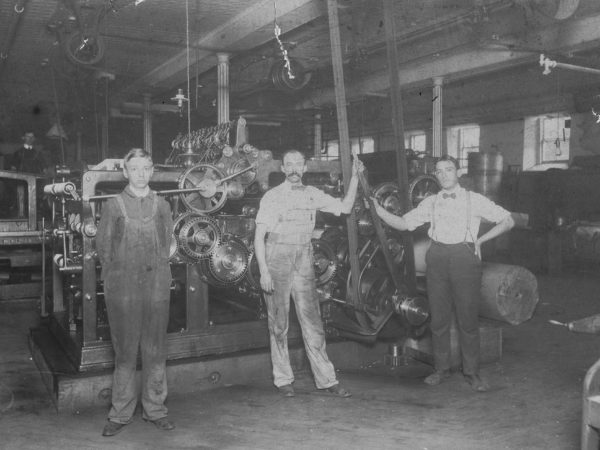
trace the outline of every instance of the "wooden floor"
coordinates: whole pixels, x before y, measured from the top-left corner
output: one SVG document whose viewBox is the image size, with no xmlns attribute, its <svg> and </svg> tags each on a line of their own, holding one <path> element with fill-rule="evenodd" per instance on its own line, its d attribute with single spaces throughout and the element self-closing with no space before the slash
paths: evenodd
<svg viewBox="0 0 600 450">
<path fill-rule="evenodd" d="M 458 374 L 438 387 L 428 387 L 422 382 L 423 370 L 403 368 L 391 370 L 382 364 L 383 354 L 373 354 L 372 363 L 338 373 L 342 383 L 355 394 L 349 399 L 335 398 L 316 392 L 309 373 L 298 374 L 296 385 L 298 394 L 294 399 L 280 398 L 268 378 L 241 385 L 222 386 L 216 389 L 171 395 L 168 400 L 170 416 L 178 426 L 173 432 L 162 432 L 142 421 L 140 415 L 116 437 L 104 438 L 100 434 L 106 419 L 106 408 L 98 408 L 58 415 L 53 408 L 27 347 L 27 330 L 39 320 L 34 304 L 0 304 L 0 449 L 404 449 L 574 449 L 579 448 L 582 380 L 588 368 L 600 357 L 600 336 L 576 334 L 549 324 L 547 320 L 567 321 L 598 313 L 600 309 L 600 279 L 596 270 L 585 272 L 580 270 L 560 277 L 539 276 L 540 302 L 532 320 L 518 326 L 503 324 L 503 358 L 498 362 L 483 367 L 483 373 L 491 383 L 492 391 L 483 394 L 472 392 Z"/>
</svg>

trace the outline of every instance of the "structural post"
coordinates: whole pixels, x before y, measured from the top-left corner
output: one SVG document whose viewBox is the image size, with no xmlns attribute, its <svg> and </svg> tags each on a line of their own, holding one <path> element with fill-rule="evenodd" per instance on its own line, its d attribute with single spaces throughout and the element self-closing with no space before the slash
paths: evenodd
<svg viewBox="0 0 600 450">
<path fill-rule="evenodd" d="M 229 95 L 230 91 L 229 80 L 229 59 L 230 55 L 227 53 L 217 53 L 218 62 L 217 69 L 218 82 L 217 89 L 217 124 L 228 123 L 230 119 L 229 114 Z"/>
<path fill-rule="evenodd" d="M 321 159 L 322 139 L 322 128 L 321 115 L 322 114 L 318 113 L 314 115 L 314 137 L 313 144 L 314 158 L 317 160 Z"/>
<path fill-rule="evenodd" d="M 108 157 L 109 133 L 108 131 L 109 127 L 109 121 L 108 110 L 102 115 L 101 126 L 101 150 L 100 161 L 104 160 Z"/>
<path fill-rule="evenodd" d="M 143 94 L 143 121 L 144 143 L 144 150 L 151 155 L 152 153 L 152 123 L 151 100 L 151 94 Z"/>
<path fill-rule="evenodd" d="M 433 139 L 432 146 L 432 157 L 442 157 L 442 136 L 443 132 L 442 123 L 442 91 L 443 77 L 433 77 L 433 88 L 432 105 L 433 109 L 432 116 L 432 135 Z"/>
<path fill-rule="evenodd" d="M 403 111 L 398 67 L 399 61 L 397 47 L 394 8 L 394 0 L 383 0 L 384 22 L 390 84 L 390 89 L 392 116 L 396 153 L 397 180 L 402 204 L 401 210 L 404 214 L 412 207 L 408 192 L 408 176 L 406 154 L 404 142 Z M 403 237 L 405 256 L 405 283 L 412 294 L 416 289 L 416 280 L 414 260 L 413 240 L 411 234 L 404 232 Z"/>
<path fill-rule="evenodd" d="M 342 50 L 339 22 L 337 0 L 327 0 L 332 61 L 334 81 L 339 138 L 339 150 L 342 166 L 343 180 L 347 187 L 351 178 L 352 168 L 351 153 L 347 115 L 345 89 L 341 48 Z M 356 304 L 360 303 L 360 289 L 359 285 L 360 275 L 358 256 L 358 234 L 356 216 L 354 208 L 346 221 L 348 233 L 350 264 L 352 283 L 352 292 L 348 292 L 349 301 Z"/>
</svg>

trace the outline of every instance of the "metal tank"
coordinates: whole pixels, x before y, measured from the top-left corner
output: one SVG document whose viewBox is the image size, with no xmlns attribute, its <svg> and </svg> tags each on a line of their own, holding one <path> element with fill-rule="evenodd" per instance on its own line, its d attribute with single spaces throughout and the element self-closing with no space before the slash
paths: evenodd
<svg viewBox="0 0 600 450">
<path fill-rule="evenodd" d="M 497 152 L 481 153 L 474 152 L 468 154 L 468 171 L 469 177 L 472 181 L 474 191 L 481 194 L 494 201 L 498 201 L 500 193 L 502 179 L 503 165 L 503 157 L 501 153 Z"/>
</svg>

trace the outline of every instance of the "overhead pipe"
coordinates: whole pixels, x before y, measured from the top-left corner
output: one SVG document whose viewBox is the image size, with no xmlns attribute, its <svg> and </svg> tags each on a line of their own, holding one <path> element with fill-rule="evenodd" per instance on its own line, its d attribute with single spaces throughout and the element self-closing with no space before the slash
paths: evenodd
<svg viewBox="0 0 600 450">
<path fill-rule="evenodd" d="M 0 76 L 6 65 L 10 52 L 12 49 L 20 23 L 27 4 L 29 0 L 18 0 L 14 6 L 7 33 L 7 37 L 0 51 Z"/>
<path fill-rule="evenodd" d="M 596 75 L 600 75 L 600 69 L 593 68 L 558 62 L 550 59 L 543 54 L 540 54 L 539 62 L 540 66 L 544 67 L 543 74 L 546 75 L 550 74 L 552 68 L 560 68 L 582 72 Z"/>
</svg>

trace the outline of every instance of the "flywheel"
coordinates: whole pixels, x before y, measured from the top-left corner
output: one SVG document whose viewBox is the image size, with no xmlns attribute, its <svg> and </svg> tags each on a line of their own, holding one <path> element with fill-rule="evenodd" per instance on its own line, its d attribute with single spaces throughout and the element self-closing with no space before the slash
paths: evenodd
<svg viewBox="0 0 600 450">
<path fill-rule="evenodd" d="M 225 177 L 223 173 L 215 166 L 209 164 L 202 163 L 189 168 L 181 176 L 178 183 L 179 189 L 196 189 L 192 192 L 185 192 L 180 194 L 180 199 L 187 209 L 193 212 L 201 214 L 218 212 L 224 205 L 227 198 L 228 188 L 227 183 L 221 182 Z"/>
<path fill-rule="evenodd" d="M 414 208 L 426 197 L 437 194 L 442 189 L 436 177 L 432 175 L 425 174 L 418 176 L 411 181 L 409 185 L 408 192 L 412 207 Z"/>
<path fill-rule="evenodd" d="M 392 214 L 401 215 L 402 211 L 401 207 L 402 203 L 398 187 L 396 183 L 390 182 L 385 182 L 373 188 L 373 195 L 380 205 Z"/>
</svg>

